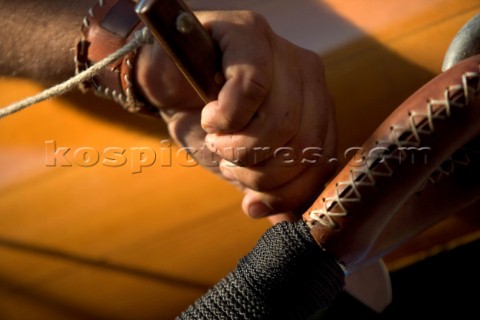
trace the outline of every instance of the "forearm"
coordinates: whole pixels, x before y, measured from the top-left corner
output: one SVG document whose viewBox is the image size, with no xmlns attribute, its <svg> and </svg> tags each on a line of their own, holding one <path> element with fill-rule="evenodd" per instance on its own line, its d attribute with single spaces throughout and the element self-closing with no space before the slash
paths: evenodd
<svg viewBox="0 0 480 320">
<path fill-rule="evenodd" d="M 204 319 L 309 319 L 316 312 L 328 308 L 339 293 L 343 290 L 344 280 L 344 273 L 336 263 L 333 256 L 325 252 L 315 243 L 307 227 L 303 222 L 291 223 L 282 222 L 269 229 L 259 241 L 253 250 L 240 261 L 236 269 L 219 282 L 207 293 L 199 299 L 176 319 L 181 320 Z"/>
<path fill-rule="evenodd" d="M 0 0 L 0 76 L 13 76 L 27 78 L 45 82 L 56 82 L 66 79 L 74 74 L 74 55 L 75 41 L 80 37 L 80 26 L 89 8 L 98 0 L 25 0 L 21 1 L 5 0 Z"/>
</svg>

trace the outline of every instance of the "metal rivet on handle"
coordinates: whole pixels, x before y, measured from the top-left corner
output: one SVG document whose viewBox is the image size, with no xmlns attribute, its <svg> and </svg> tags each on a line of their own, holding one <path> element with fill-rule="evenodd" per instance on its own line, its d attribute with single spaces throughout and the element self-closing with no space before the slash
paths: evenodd
<svg viewBox="0 0 480 320">
<path fill-rule="evenodd" d="M 178 16 L 176 20 L 176 28 L 179 32 L 183 34 L 187 34 L 191 32 L 194 29 L 195 19 L 190 13 L 186 12 L 181 12 Z"/>
</svg>

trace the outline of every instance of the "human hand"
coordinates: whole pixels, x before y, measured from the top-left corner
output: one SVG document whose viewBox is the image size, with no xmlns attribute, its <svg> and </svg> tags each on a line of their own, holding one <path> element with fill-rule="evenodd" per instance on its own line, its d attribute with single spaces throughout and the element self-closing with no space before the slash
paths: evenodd
<svg viewBox="0 0 480 320">
<path fill-rule="evenodd" d="M 259 15 L 245 11 L 197 12 L 197 17 L 211 33 L 223 52 L 223 69 L 226 80 L 217 100 L 205 106 L 158 44 L 143 47 L 139 55 L 137 66 L 137 83 L 148 100 L 159 108 L 173 138 L 177 143 L 195 150 L 193 155 L 198 162 L 241 188 L 245 194 L 242 205 L 243 210 L 252 217 L 262 217 L 276 213 L 290 211 L 304 204 L 320 191 L 334 169 L 334 165 L 327 160 L 335 155 L 335 135 L 333 106 L 325 85 L 322 62 L 317 54 L 294 45 L 274 33 L 265 19 Z"/>
</svg>

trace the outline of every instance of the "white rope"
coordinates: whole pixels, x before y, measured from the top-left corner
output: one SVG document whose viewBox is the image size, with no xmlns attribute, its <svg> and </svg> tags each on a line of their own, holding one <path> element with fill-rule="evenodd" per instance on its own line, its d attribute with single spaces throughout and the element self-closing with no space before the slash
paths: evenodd
<svg viewBox="0 0 480 320">
<path fill-rule="evenodd" d="M 143 45 L 152 42 L 153 38 L 147 28 L 143 28 L 142 30 L 137 31 L 132 40 L 123 47 L 109 56 L 95 64 L 89 68 L 64 82 L 47 89 L 40 93 L 22 100 L 0 109 L 0 118 L 7 116 L 48 99 L 62 95 L 74 89 L 84 82 L 90 79 L 103 68 L 118 60 L 127 54 L 139 48 Z"/>
</svg>

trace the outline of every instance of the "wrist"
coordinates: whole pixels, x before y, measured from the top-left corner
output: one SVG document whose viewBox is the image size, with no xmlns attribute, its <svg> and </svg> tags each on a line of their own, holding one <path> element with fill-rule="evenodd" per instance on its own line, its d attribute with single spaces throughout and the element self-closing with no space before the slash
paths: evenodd
<svg viewBox="0 0 480 320">
<path fill-rule="evenodd" d="M 77 42 L 75 61 L 77 73 L 83 71 L 121 48 L 133 39 L 135 33 L 145 27 L 134 11 L 135 3 L 131 0 L 100 0 L 88 12 L 87 16 L 83 19 L 81 29 L 81 39 Z M 114 100 L 129 112 L 140 112 L 158 116 L 158 110 L 152 106 L 140 95 L 135 83 L 135 72 L 137 57 L 137 50 L 129 53 L 121 59 L 113 63 L 96 74 L 90 81 L 82 83 L 80 87 L 82 91 L 92 90 L 96 95 Z"/>
</svg>

